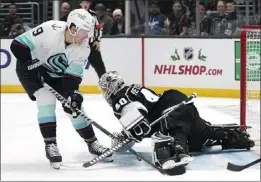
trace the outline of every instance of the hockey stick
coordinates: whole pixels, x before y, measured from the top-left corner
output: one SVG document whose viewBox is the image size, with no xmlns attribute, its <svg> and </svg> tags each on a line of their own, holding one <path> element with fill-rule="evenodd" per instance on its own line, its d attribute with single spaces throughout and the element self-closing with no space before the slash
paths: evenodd
<svg viewBox="0 0 261 182">
<path fill-rule="evenodd" d="M 252 162 L 245 165 L 237 165 L 229 162 L 227 165 L 227 169 L 231 171 L 241 171 L 254 165 L 260 162 L 261 160 L 261 158 L 258 159 Z"/>
<path fill-rule="evenodd" d="M 149 160 L 138 153 L 129 146 L 127 144 L 131 142 L 133 140 L 127 139 L 125 140 L 113 147 L 109 150 L 97 157 L 83 164 L 83 167 L 89 167 L 97 163 L 101 160 L 105 158 L 113 153 L 119 149 L 124 146 L 131 152 L 138 157 L 138 158 L 143 160 L 156 169 L 160 172 L 164 174 L 165 172 L 162 168 L 158 167 L 155 165 Z M 76 109 L 77 113 L 86 119 L 103 132 L 110 137 L 114 139 L 119 139 L 116 137 L 96 122 L 92 120 L 88 117 L 85 114 L 82 110 Z M 194 98 L 196 98 L 197 95 L 194 93 L 192 95 L 188 97 L 185 101 L 181 102 L 181 103 L 174 106 L 167 112 L 159 118 L 152 123 L 151 126 L 152 126 L 162 119 L 166 117 L 169 113 L 181 106 L 186 104 Z M 62 96 L 46 83 L 43 83 L 44 86 L 48 88 L 50 92 L 54 94 L 59 101 L 64 104 L 66 103 L 69 104 L 69 102 Z"/>
<path fill-rule="evenodd" d="M 123 146 L 127 144 L 132 141 L 130 139 L 126 139 L 120 143 L 114 147 L 113 147 L 107 152 L 90 161 L 83 164 L 86 167 L 92 166 L 94 164 L 110 155 L 114 152 L 121 148 Z M 194 93 L 190 96 L 184 101 L 170 108 L 167 112 L 152 123 L 149 125 L 152 126 L 156 124 L 156 123 L 167 116 L 168 116 L 169 113 L 186 104 L 190 101 L 197 96 L 196 93 Z M 153 167 L 158 170 L 162 173 L 165 173 L 163 169 L 154 165 L 153 163 L 135 151 L 130 147 L 128 146 L 127 148 L 135 155 L 141 159 L 145 161 Z M 114 135 L 112 138 L 114 137 L 115 139 Z"/>
<path fill-rule="evenodd" d="M 142 156 L 142 155 L 138 153 L 129 146 L 127 144 L 131 142 L 133 140 L 127 139 L 125 140 L 109 150 L 110 151 L 107 151 L 101 155 L 83 164 L 83 167 L 87 168 L 97 163 L 101 160 L 105 158 L 113 153 L 123 146 L 124 146 L 131 152 L 138 157 L 138 158 L 143 160 L 156 169 L 160 171 L 159 172 L 163 173 L 164 171 L 156 166 L 150 161 Z M 118 139 L 117 137 L 112 134 L 111 133 L 96 122 L 92 120 L 88 117 L 85 114 L 82 110 L 76 110 L 78 114 L 85 118 L 86 119 L 103 132 L 110 137 L 114 139 Z M 46 83 L 43 83 L 43 86 L 47 88 L 48 88 L 49 91 L 54 94 L 59 101 L 63 104 L 69 104 L 69 102 L 62 96 L 56 91 Z"/>
</svg>

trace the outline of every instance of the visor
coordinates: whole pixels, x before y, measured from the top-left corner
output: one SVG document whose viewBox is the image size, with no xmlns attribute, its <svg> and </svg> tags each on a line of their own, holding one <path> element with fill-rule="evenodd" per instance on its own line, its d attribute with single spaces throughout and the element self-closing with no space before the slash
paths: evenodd
<svg viewBox="0 0 261 182">
<path fill-rule="evenodd" d="M 90 32 L 90 31 L 85 30 L 81 29 L 78 29 L 77 34 L 76 32 L 76 36 L 80 39 L 84 39 L 89 37 L 88 36 Z"/>
</svg>

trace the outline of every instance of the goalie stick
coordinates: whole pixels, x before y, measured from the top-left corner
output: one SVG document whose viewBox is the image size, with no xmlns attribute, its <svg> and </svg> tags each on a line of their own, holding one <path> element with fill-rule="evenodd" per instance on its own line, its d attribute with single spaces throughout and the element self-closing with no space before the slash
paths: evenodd
<svg viewBox="0 0 261 182">
<path fill-rule="evenodd" d="M 258 159 L 245 165 L 237 165 L 229 162 L 227 165 L 227 169 L 231 171 L 241 171 L 254 165 L 260 162 L 261 160 L 261 158 Z"/>
</svg>

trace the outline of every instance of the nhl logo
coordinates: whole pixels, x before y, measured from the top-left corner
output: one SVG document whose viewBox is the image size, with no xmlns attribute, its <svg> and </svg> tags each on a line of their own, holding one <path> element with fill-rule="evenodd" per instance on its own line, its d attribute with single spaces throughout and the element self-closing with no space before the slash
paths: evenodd
<svg viewBox="0 0 261 182">
<path fill-rule="evenodd" d="M 190 60 L 193 59 L 193 55 L 194 57 L 193 52 L 193 48 L 191 47 L 187 47 L 185 48 L 184 49 L 184 57 L 186 60 Z"/>
</svg>

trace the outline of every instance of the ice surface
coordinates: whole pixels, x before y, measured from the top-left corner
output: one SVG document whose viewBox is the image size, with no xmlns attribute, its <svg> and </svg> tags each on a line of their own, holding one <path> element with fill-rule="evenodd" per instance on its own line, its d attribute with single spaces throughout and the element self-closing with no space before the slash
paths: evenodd
<svg viewBox="0 0 261 182">
<path fill-rule="evenodd" d="M 77 181 L 82 180 L 86 181 L 91 180 L 111 180 L 115 181 L 126 180 L 173 181 L 188 180 L 229 180 L 233 181 L 252 180 L 260 181 L 260 164 L 241 172 L 231 172 L 220 166 L 219 162 L 212 160 L 215 156 L 221 159 L 234 161 L 241 165 L 260 157 L 260 146 L 249 152 L 223 153 L 203 155 L 198 156 L 187 168 L 187 173 L 180 176 L 166 176 L 161 174 L 142 161 L 140 162 L 133 155 L 128 153 L 115 155 L 114 163 L 99 163 L 87 169 L 67 169 L 55 170 L 50 167 L 45 156 L 44 143 L 37 122 L 37 114 L 36 103 L 30 101 L 26 94 L 1 94 L 1 180 L 73 180 Z M 75 131 L 70 121 L 58 102 L 57 111 L 57 135 L 58 145 L 63 158 L 64 163 L 75 166 L 80 166 L 82 162 L 87 161 L 93 158 L 88 152 L 86 144 L 78 135 Z M 223 99 L 197 98 L 195 102 L 200 112 L 202 117 L 214 123 L 226 123 L 239 122 L 239 99 Z M 89 116 L 111 132 L 120 131 L 120 126 L 109 107 L 101 95 L 85 95 L 84 107 Z M 148 139 L 134 146 L 135 150 L 142 153 L 147 158 L 151 159 L 150 148 L 150 141 Z M 95 128 L 96 135 L 102 144 L 109 147 L 111 139 Z"/>
</svg>

